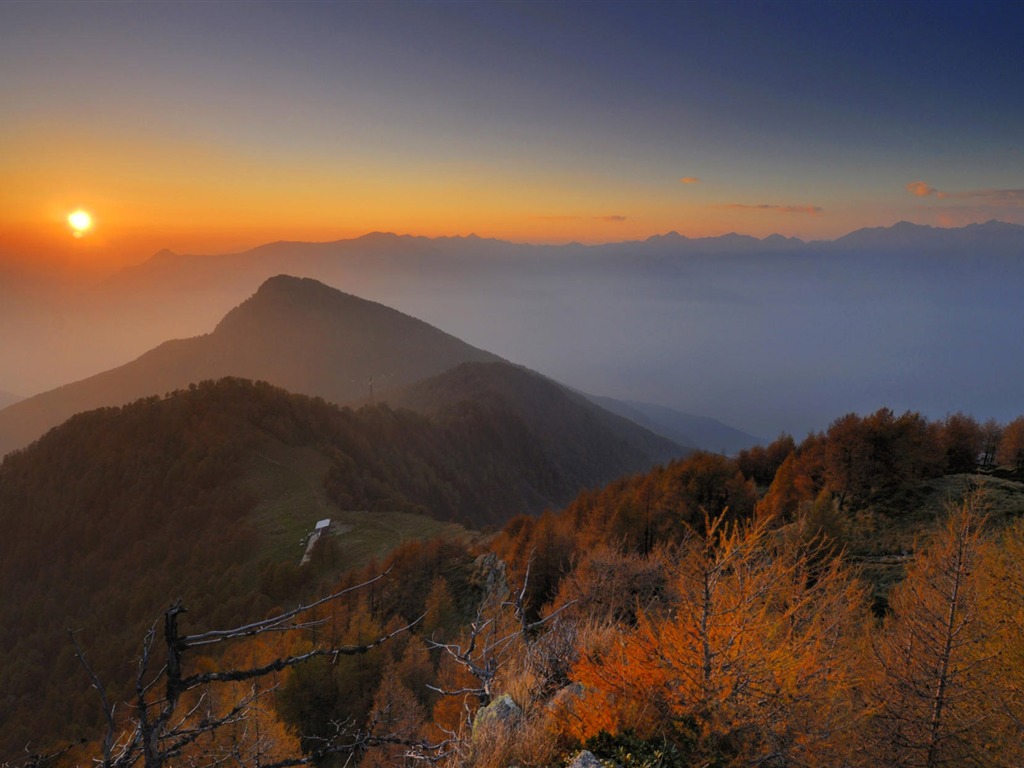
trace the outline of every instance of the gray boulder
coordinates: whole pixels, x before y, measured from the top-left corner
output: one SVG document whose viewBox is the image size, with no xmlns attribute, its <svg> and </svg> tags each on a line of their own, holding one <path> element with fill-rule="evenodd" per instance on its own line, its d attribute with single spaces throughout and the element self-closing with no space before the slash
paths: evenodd
<svg viewBox="0 0 1024 768">
<path fill-rule="evenodd" d="M 506 725 L 511 724 L 518 720 L 522 714 L 521 709 L 508 694 L 504 694 L 477 712 L 473 722 L 473 732 L 474 738 L 481 729 L 487 729 L 496 725 Z"/>
<path fill-rule="evenodd" d="M 567 768 L 603 768 L 601 763 L 592 752 L 585 750 L 581 750 Z"/>
</svg>

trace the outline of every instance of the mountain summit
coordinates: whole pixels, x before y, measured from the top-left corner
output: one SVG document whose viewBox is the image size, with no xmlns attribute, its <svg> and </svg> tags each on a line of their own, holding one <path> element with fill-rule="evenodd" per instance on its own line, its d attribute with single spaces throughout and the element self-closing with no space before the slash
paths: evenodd
<svg viewBox="0 0 1024 768">
<path fill-rule="evenodd" d="M 267 280 L 251 298 L 227 314 L 210 337 L 223 365 L 231 367 L 217 374 L 267 380 L 294 392 L 317 395 L 339 403 L 367 398 L 373 393 L 400 387 L 468 361 L 499 361 L 499 357 L 471 346 L 430 325 L 391 308 L 341 292 L 312 279 L 281 275 Z"/>
<path fill-rule="evenodd" d="M 315 395 L 339 403 L 366 399 L 376 392 L 401 387 L 469 361 L 494 362 L 501 358 L 469 345 L 428 324 L 380 304 L 349 295 L 314 280 L 282 275 L 268 279 L 253 296 L 228 313 L 210 335 L 165 342 L 128 364 L 26 399 L 0 411 L 0 454 L 24 446 L 75 413 L 100 407 L 121 405 L 145 396 L 161 395 L 197 382 L 229 376 L 263 380 L 297 393 Z"/>
</svg>

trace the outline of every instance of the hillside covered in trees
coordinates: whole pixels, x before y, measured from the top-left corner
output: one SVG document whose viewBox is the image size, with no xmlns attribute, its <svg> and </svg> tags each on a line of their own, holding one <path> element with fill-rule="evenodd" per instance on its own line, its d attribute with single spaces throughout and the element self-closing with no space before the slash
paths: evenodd
<svg viewBox="0 0 1024 768">
<path fill-rule="evenodd" d="M 982 425 L 959 413 L 939 422 L 884 410 L 865 416 L 848 415 L 798 444 L 787 436 L 733 458 L 701 453 L 583 494 L 561 511 L 516 518 L 489 540 L 460 537 L 408 543 L 334 582 L 343 589 L 386 571 L 386 579 L 342 602 L 317 608 L 307 631 L 255 638 L 235 652 L 196 662 L 202 668 L 367 642 L 412 627 L 358 656 L 320 656 L 281 674 L 255 717 L 263 740 L 249 743 L 247 764 L 268 764 L 272 755 L 312 754 L 341 728 L 378 736 L 352 752 L 366 766 L 386 765 L 414 751 L 453 766 L 559 765 L 583 746 L 619 765 L 1018 765 L 1024 709 L 1024 575 L 1023 421 Z M 240 455 L 273 439 L 297 446 L 311 433 L 326 444 L 347 432 L 353 458 L 387 476 L 404 499 L 436 456 L 423 447 L 436 439 L 449 460 L 459 450 L 424 419 L 381 408 L 350 412 L 230 379 L 112 413 L 85 414 L 4 463 L 0 478 L 5 521 L 22 506 L 16 545 L 2 560 L 17 565 L 3 576 L 37 612 L 3 617 L 13 657 L 47 666 L 45 699 L 4 737 L 8 755 L 20 739 L 50 744 L 100 727 L 94 695 L 69 643 L 56 642 L 50 606 L 57 583 L 74 582 L 72 621 L 96 668 L 113 681 L 133 663 L 139 639 L 172 595 L 184 597 L 192 626 L 230 625 L 298 601 L 313 584 L 245 561 L 261 534 L 247 518 L 245 503 L 224 490 Z M 52 467 L 84 466 L 120 429 L 184 443 L 179 453 L 205 470 L 190 476 L 162 466 L 163 486 L 144 472 L 140 450 L 94 462 L 75 488 L 62 489 L 32 471 L 34 456 Z M 152 516 L 99 514 L 97 493 L 112 481 Z M 405 430 L 402 446 L 375 454 L 357 438 L 359 423 L 373 423 L 375 436 Z M 107 607 L 123 583 L 139 620 L 133 627 Z M 83 555 L 62 568 L 52 549 L 61 541 L 63 525 Z M 24 690 L 31 664 L 6 667 L 4 691 Z M 14 579 L 30 557 L 53 565 L 37 579 Z M 230 441 L 217 439 L 218 424 L 236 424 L 239 410 L 249 426 Z M 880 575 L 872 558 L 892 558 L 898 567 Z M 86 759 L 89 747 L 81 747 L 59 759 Z M 124 574 L 104 573 L 104 563 L 122 562 Z M 72 513 L 58 521 L 45 511 L 65 507 Z M 251 729 L 220 738 L 252 740 Z M 467 449 L 479 460 L 480 442 Z"/>
<path fill-rule="evenodd" d="M 379 404 L 354 411 L 244 380 L 225 379 L 127 405 L 80 414 L 24 450 L 8 454 L 0 468 L 0 578 L 5 590 L 0 606 L 0 685 L 5 709 L 0 738 L 6 749 L 36 739 L 41 725 L 65 735 L 96 719 L 88 697 L 68 696 L 64 683 L 77 669 L 64 629 L 82 629 L 82 637 L 105 638 L 94 665 L 113 680 L 126 681 L 136 640 L 168 600 L 181 597 L 208 622 L 227 624 L 258 617 L 318 582 L 297 566 L 302 550 L 298 543 L 320 517 L 341 517 L 350 530 L 342 539 L 375 535 L 360 551 L 383 553 L 402 539 L 399 523 L 427 536 L 453 521 L 479 530 L 499 525 L 514 515 L 568 502 L 579 489 L 605 482 L 627 467 L 640 468 L 648 462 L 639 454 L 610 441 L 608 455 L 589 457 L 568 431 L 563 445 L 540 440 L 518 414 L 498 403 L 453 405 L 439 421 Z M 333 571 L 345 568 L 348 549 L 329 557 Z"/>
<path fill-rule="evenodd" d="M 463 419 L 468 411 L 514 418 L 529 426 L 538 447 L 580 478 L 587 487 L 598 485 L 617 474 L 616 467 L 645 467 L 683 455 L 689 451 L 630 420 L 596 405 L 587 398 L 525 368 L 502 362 L 467 362 L 436 376 L 421 380 L 388 394 L 387 403 L 422 413 L 442 422 Z"/>
</svg>

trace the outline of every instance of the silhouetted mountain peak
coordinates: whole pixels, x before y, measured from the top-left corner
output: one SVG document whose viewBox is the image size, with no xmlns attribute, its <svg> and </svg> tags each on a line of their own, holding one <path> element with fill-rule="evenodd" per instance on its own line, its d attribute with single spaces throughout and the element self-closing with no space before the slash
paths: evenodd
<svg viewBox="0 0 1024 768">
<path fill-rule="evenodd" d="M 662 244 L 666 245 L 688 241 L 690 239 L 680 234 L 677 231 L 673 230 L 661 235 L 654 235 L 646 239 L 645 242 L 655 244 Z"/>
<path fill-rule="evenodd" d="M 312 278 L 297 277 L 285 274 L 280 274 L 265 280 L 253 298 L 257 298 L 261 296 L 279 294 L 295 295 L 326 292 L 341 293 Z"/>
<path fill-rule="evenodd" d="M 422 239 L 429 239 L 407 234 L 402 235 L 392 232 L 374 231 L 353 239 L 356 242 L 367 244 L 385 244 Z"/>
<path fill-rule="evenodd" d="M 886 250 L 907 248 L 954 249 L 978 244 L 979 238 L 988 246 L 1018 246 L 1024 243 L 1024 227 L 994 220 L 979 224 L 970 224 L 963 227 L 944 228 L 901 221 L 887 227 L 873 227 L 859 229 L 832 242 L 835 247 L 852 247 Z"/>
<path fill-rule="evenodd" d="M 320 331 L 329 331 L 330 327 L 323 323 L 347 323 L 358 322 L 374 314 L 405 318 L 412 322 L 420 322 L 383 305 L 354 296 L 326 285 L 314 279 L 281 274 L 265 281 L 253 296 L 229 312 L 216 327 L 215 334 L 231 333 L 241 330 L 252 330 L 254 326 L 260 326 L 269 331 L 286 327 L 307 329 L 310 324 L 316 325 Z"/>
<path fill-rule="evenodd" d="M 298 277 L 285 274 L 280 274 L 264 281 L 254 295 L 241 306 L 250 306 L 270 302 L 286 301 L 299 303 L 308 302 L 324 302 L 337 301 L 342 298 L 358 301 L 362 300 L 331 287 L 315 279 Z"/>
<path fill-rule="evenodd" d="M 748 244 L 753 242 L 757 242 L 757 238 L 735 232 L 730 232 L 716 238 L 706 238 L 716 240 L 722 243 L 739 244 Z"/>
<path fill-rule="evenodd" d="M 762 243 L 768 245 L 802 245 L 805 243 L 800 238 L 794 237 L 787 237 L 777 233 L 775 233 L 761 240 Z"/>
<path fill-rule="evenodd" d="M 1024 226 L 1016 224 L 1000 221 L 995 219 L 991 219 L 983 223 L 972 223 L 963 228 L 966 231 L 988 233 L 995 233 L 1013 235 L 1019 236 L 1024 235 Z"/>
</svg>

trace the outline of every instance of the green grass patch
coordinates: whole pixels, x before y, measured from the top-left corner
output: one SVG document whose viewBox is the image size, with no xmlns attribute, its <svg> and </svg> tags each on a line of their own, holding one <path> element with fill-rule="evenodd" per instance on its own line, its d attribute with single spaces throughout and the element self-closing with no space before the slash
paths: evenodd
<svg viewBox="0 0 1024 768">
<path fill-rule="evenodd" d="M 299 562 L 305 550 L 306 537 L 313 531 L 317 521 L 326 518 L 333 520 L 327 562 L 331 569 L 340 572 L 367 564 L 373 558 L 381 558 L 405 540 L 444 536 L 463 536 L 469 534 L 462 526 L 439 521 L 424 515 L 402 512 L 347 510 L 339 509 L 325 493 L 322 480 L 330 466 L 328 458 L 311 447 L 293 447 L 274 442 L 264 446 L 251 457 L 240 489 L 258 500 L 250 518 L 261 533 L 261 550 L 256 554 L 258 560 Z"/>
</svg>

